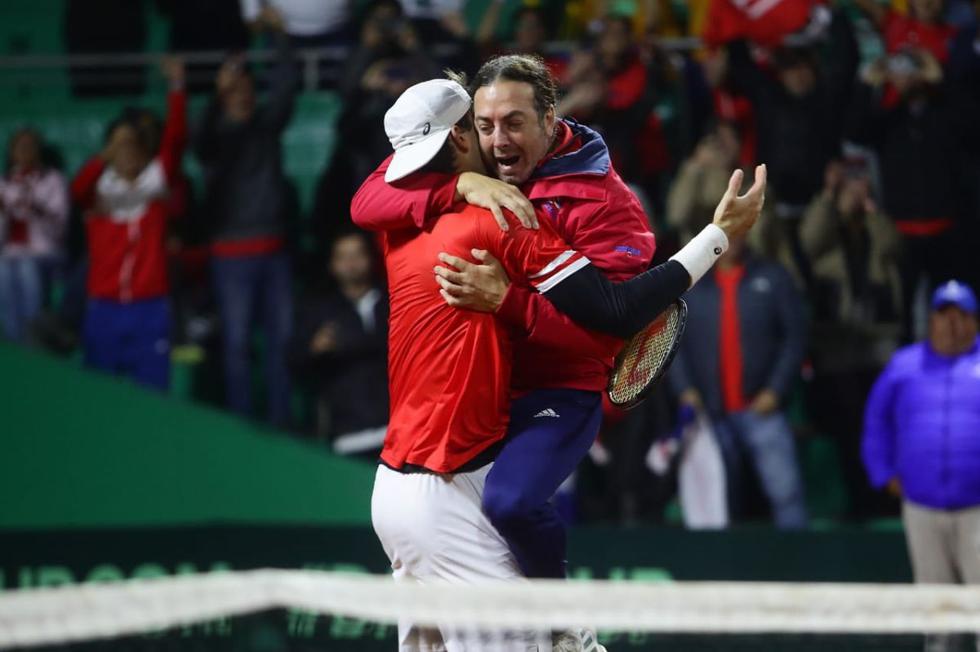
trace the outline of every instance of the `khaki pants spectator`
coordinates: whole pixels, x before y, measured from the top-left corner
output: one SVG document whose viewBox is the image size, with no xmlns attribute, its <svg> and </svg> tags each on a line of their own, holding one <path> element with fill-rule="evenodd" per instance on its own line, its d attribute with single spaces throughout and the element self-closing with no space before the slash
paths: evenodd
<svg viewBox="0 0 980 652">
<path fill-rule="evenodd" d="M 965 509 L 948 511 L 931 509 L 905 501 L 903 507 L 903 519 L 915 579 L 916 583 L 943 584 L 980 584 L 980 506 Z M 957 637 L 949 635 L 927 636 L 925 652 L 951 652 L 959 649 Z M 980 652 L 980 636 L 975 644 Z"/>
</svg>

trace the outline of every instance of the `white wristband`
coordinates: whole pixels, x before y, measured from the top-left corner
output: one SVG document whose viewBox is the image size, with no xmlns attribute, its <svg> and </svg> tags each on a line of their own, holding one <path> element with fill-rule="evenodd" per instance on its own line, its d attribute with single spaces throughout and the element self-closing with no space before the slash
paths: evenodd
<svg viewBox="0 0 980 652">
<path fill-rule="evenodd" d="M 669 259 L 678 261 L 688 272 L 691 278 L 690 288 L 706 274 L 722 254 L 727 251 L 729 244 L 728 238 L 721 228 L 713 224 L 709 224 L 685 246 Z"/>
</svg>

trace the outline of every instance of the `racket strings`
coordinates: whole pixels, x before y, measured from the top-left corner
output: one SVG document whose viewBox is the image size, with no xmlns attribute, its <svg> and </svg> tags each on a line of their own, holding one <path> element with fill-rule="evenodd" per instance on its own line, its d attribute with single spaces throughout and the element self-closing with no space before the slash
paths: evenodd
<svg viewBox="0 0 980 652">
<path fill-rule="evenodd" d="M 609 387 L 609 398 L 615 404 L 620 405 L 629 404 L 636 400 L 660 373 L 668 362 L 679 331 L 682 327 L 682 319 L 679 311 L 672 307 L 626 344 L 618 359 Z"/>
</svg>

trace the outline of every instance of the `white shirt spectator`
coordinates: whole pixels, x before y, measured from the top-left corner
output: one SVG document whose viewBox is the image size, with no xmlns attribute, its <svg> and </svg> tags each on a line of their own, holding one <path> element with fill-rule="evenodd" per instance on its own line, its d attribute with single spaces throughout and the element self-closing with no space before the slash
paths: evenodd
<svg viewBox="0 0 980 652">
<path fill-rule="evenodd" d="M 60 250 L 67 222 L 69 208 L 67 186 L 63 176 L 57 170 L 45 169 L 22 174 L 14 174 L 0 178 L 0 237 L 0 253 L 5 256 L 18 255 L 34 255 L 45 256 L 57 254 Z"/>
<path fill-rule="evenodd" d="M 335 31 L 344 25 L 350 18 L 350 9 L 348 0 L 241 0 L 242 18 L 247 23 L 254 22 L 259 16 L 264 5 L 270 5 L 282 15 L 285 25 L 286 33 L 292 36 L 314 36 Z"/>
<path fill-rule="evenodd" d="M 463 8 L 463 0 L 399 0 L 404 12 L 406 16 L 412 19 L 441 19 L 447 15 L 461 12 Z"/>
</svg>

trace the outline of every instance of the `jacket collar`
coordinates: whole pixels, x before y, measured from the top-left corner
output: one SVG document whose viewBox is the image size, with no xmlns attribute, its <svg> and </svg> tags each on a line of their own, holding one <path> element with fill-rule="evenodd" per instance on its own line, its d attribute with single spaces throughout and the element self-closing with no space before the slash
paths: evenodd
<svg viewBox="0 0 980 652">
<path fill-rule="evenodd" d="M 559 147 L 541 162 L 529 180 L 528 196 L 531 200 L 563 196 L 579 199 L 601 200 L 605 198 L 605 178 L 611 171 L 611 162 L 608 149 L 603 139 L 598 133 L 586 126 L 566 118 L 558 124 L 563 133 L 558 136 L 564 140 Z"/>
</svg>

